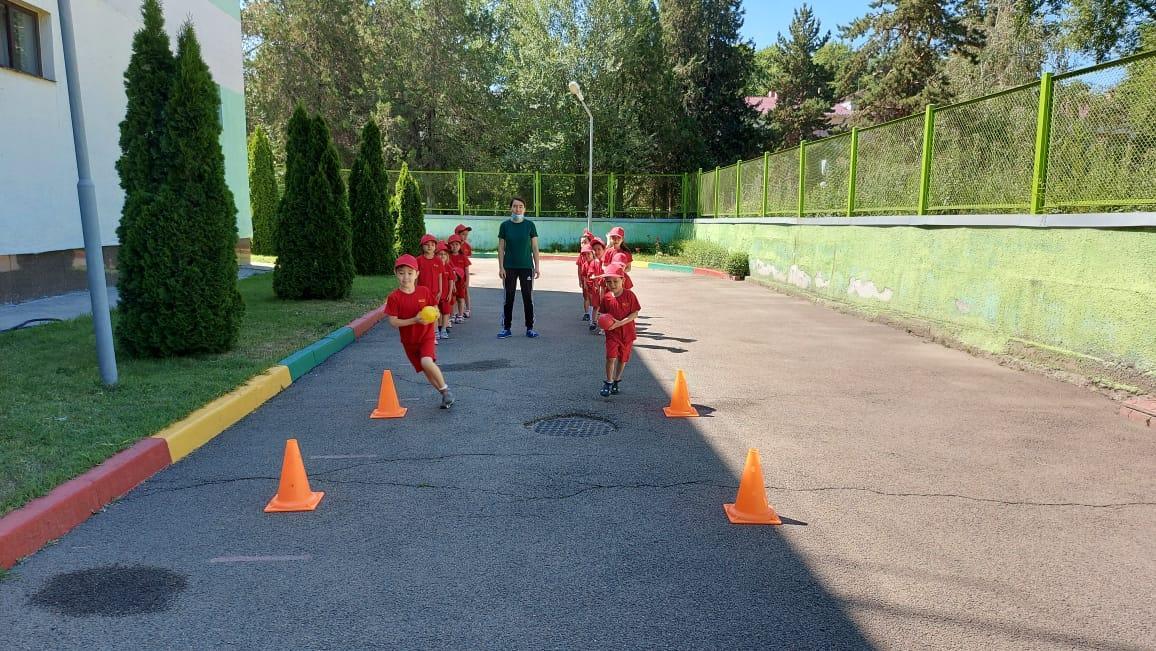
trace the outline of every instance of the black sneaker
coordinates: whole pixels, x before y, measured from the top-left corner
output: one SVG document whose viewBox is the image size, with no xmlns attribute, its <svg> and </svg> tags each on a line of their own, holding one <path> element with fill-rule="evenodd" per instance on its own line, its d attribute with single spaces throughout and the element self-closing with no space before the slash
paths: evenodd
<svg viewBox="0 0 1156 651">
<path fill-rule="evenodd" d="M 599 392 L 602 397 L 610 397 L 612 390 L 612 383 L 605 380 L 602 387 Z"/>
<path fill-rule="evenodd" d="M 590 314 L 588 313 L 583 313 L 581 320 L 584 321 L 590 321 Z"/>
<path fill-rule="evenodd" d="M 593 332 L 597 330 L 598 328 L 597 324 L 595 323 L 590 323 L 592 324 L 588 327 L 589 331 Z"/>
<path fill-rule="evenodd" d="M 610 391 L 611 395 L 619 395 L 619 381 L 614 381 L 611 386 L 611 390 Z"/>
</svg>

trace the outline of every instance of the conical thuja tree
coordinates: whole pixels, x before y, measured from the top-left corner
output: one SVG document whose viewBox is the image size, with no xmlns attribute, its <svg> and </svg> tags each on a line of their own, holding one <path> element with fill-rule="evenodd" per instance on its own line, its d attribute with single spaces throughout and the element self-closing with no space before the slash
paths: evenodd
<svg viewBox="0 0 1156 651">
<path fill-rule="evenodd" d="M 299 104 L 288 124 L 284 193 L 279 204 L 275 239 L 278 256 L 274 272 L 274 292 L 282 299 L 339 298 L 346 296 L 351 289 L 354 272 L 351 242 L 351 221 L 339 165 L 326 125 L 321 118 L 310 119 Z"/>
<path fill-rule="evenodd" d="M 320 157 L 310 189 L 312 208 L 312 227 L 315 232 L 315 272 L 306 294 L 307 298 L 338 299 L 347 297 L 351 291 L 355 270 L 352 248 L 352 225 L 345 185 L 341 175 L 340 162 L 327 125 L 323 118 L 318 115 L 313 118 L 314 142 L 319 145 Z"/>
<path fill-rule="evenodd" d="M 161 153 L 160 144 L 165 109 L 173 81 L 174 63 L 160 5 L 157 0 L 145 0 L 141 8 L 143 24 L 134 36 L 130 61 L 124 75 L 127 102 L 125 118 L 120 124 L 121 156 L 116 166 L 125 199 L 118 228 L 118 316 L 116 332 L 120 348 L 131 356 L 142 353 L 138 344 L 149 337 L 151 302 L 157 300 L 157 274 L 151 271 L 154 267 L 152 244 L 167 234 L 142 219 L 145 209 L 154 201 L 166 174 L 167 162 Z"/>
<path fill-rule="evenodd" d="M 253 234 L 251 242 L 251 251 L 256 254 L 265 255 L 276 255 L 274 236 L 276 228 L 276 215 L 279 197 L 272 150 L 268 137 L 259 125 L 254 131 L 249 140 L 249 176 Z"/>
<path fill-rule="evenodd" d="M 237 265 L 235 250 L 237 241 L 235 200 L 225 181 L 224 155 L 220 143 L 219 92 L 203 59 L 193 27 L 186 23 L 179 34 L 174 78 L 166 110 L 160 152 L 167 163 L 165 179 L 156 199 L 147 206 L 142 219 L 151 225 L 150 231 L 162 235 L 150 242 L 150 258 L 147 332 L 138 333 L 137 353 L 158 356 L 224 352 L 236 345 L 244 305 L 236 287 Z"/>
<path fill-rule="evenodd" d="M 382 154 L 381 132 L 374 121 L 370 120 L 363 129 L 359 152 L 351 170 L 349 182 L 349 204 L 353 227 L 353 253 L 357 274 L 376 275 L 391 273 L 394 258 L 393 225 L 390 215 L 390 199 Z"/>
<path fill-rule="evenodd" d="M 391 208 L 395 222 L 396 243 L 395 252 L 397 256 L 406 253 L 420 256 L 420 241 L 426 230 L 424 219 L 424 211 L 419 188 L 416 180 L 409 171 L 407 164 L 403 163 L 395 187 L 395 193 L 391 202 Z"/>
</svg>

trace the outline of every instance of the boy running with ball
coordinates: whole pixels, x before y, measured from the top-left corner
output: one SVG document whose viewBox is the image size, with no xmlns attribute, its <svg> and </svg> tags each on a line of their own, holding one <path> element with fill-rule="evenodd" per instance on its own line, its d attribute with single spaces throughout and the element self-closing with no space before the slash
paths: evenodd
<svg viewBox="0 0 1156 651">
<path fill-rule="evenodd" d="M 428 287 L 416 285 L 419 275 L 417 259 L 407 253 L 399 257 L 395 264 L 395 274 L 399 287 L 388 296 L 384 309 L 391 326 L 398 328 L 402 345 L 409 360 L 417 372 L 424 373 L 428 381 L 441 395 L 441 409 L 449 409 L 455 400 L 436 362 L 435 325 L 436 318 L 428 321 L 422 319 L 420 315 L 424 308 L 431 307 L 436 308 L 435 298 Z"/>
<path fill-rule="evenodd" d="M 606 268 L 604 273 L 600 276 L 603 280 L 605 289 L 599 300 L 598 311 L 601 315 L 599 320 L 604 321 L 606 358 L 606 379 L 599 393 L 604 397 L 619 394 L 619 384 L 624 369 L 630 357 L 633 343 L 636 338 L 635 320 L 640 312 L 640 305 L 634 293 L 624 287 L 624 267 L 618 263 L 611 263 Z"/>
</svg>

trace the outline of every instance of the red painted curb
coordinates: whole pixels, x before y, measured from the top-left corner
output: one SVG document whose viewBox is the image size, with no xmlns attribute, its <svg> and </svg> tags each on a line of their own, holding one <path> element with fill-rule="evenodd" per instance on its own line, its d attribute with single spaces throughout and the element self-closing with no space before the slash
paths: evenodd
<svg viewBox="0 0 1156 651">
<path fill-rule="evenodd" d="M 724 272 L 712 269 L 695 267 L 692 274 L 697 275 L 706 276 L 724 279 L 728 279 L 731 277 Z"/>
<path fill-rule="evenodd" d="M 0 567 L 7 569 L 15 565 L 18 560 L 37 551 L 47 543 L 62 536 L 98 510 L 171 463 L 168 448 L 163 439 L 149 437 L 142 440 L 80 476 L 55 488 L 46 496 L 33 500 L 26 505 L 0 518 Z"/>
<path fill-rule="evenodd" d="M 355 337 L 360 338 L 374 326 L 385 318 L 384 312 L 382 307 L 378 307 L 350 322 L 349 327 L 354 331 Z"/>
</svg>

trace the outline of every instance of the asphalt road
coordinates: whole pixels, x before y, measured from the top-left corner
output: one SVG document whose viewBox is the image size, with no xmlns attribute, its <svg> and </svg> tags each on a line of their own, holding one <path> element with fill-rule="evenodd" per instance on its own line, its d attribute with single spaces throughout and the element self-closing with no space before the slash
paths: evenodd
<svg viewBox="0 0 1156 651">
<path fill-rule="evenodd" d="M 0 646 L 6 649 L 705 648 L 1156 648 L 1156 447 L 1150 430 L 1116 417 L 1113 402 L 1083 389 L 1017 371 L 753 285 L 649 270 L 633 273 L 643 310 L 638 345 L 618 397 L 601 399 L 602 342 L 582 325 L 573 263 L 548 261 L 536 297 L 542 338 L 495 340 L 500 302 L 494 261 L 475 265 L 473 315 L 438 351 L 458 403 L 448 412 L 437 409 L 436 393 L 407 366 L 394 330 L 383 324 L 187 459 L 171 467 L 19 566 L 0 585 Z M 748 446 L 760 449 L 771 503 L 790 524 L 779 527 L 730 526 L 720 505 L 733 499 Z M 267 515 L 261 510 L 276 489 L 284 440 L 298 438 L 314 488 L 327 493 L 317 512 Z M 609 420 L 615 431 L 593 437 L 549 436 L 527 427 L 539 419 L 574 414 Z M 408 415 L 402 420 L 370 421 L 382 368 L 392 369 Z M 666 419 L 662 413 L 677 369 L 685 369 L 700 419 Z"/>
</svg>

